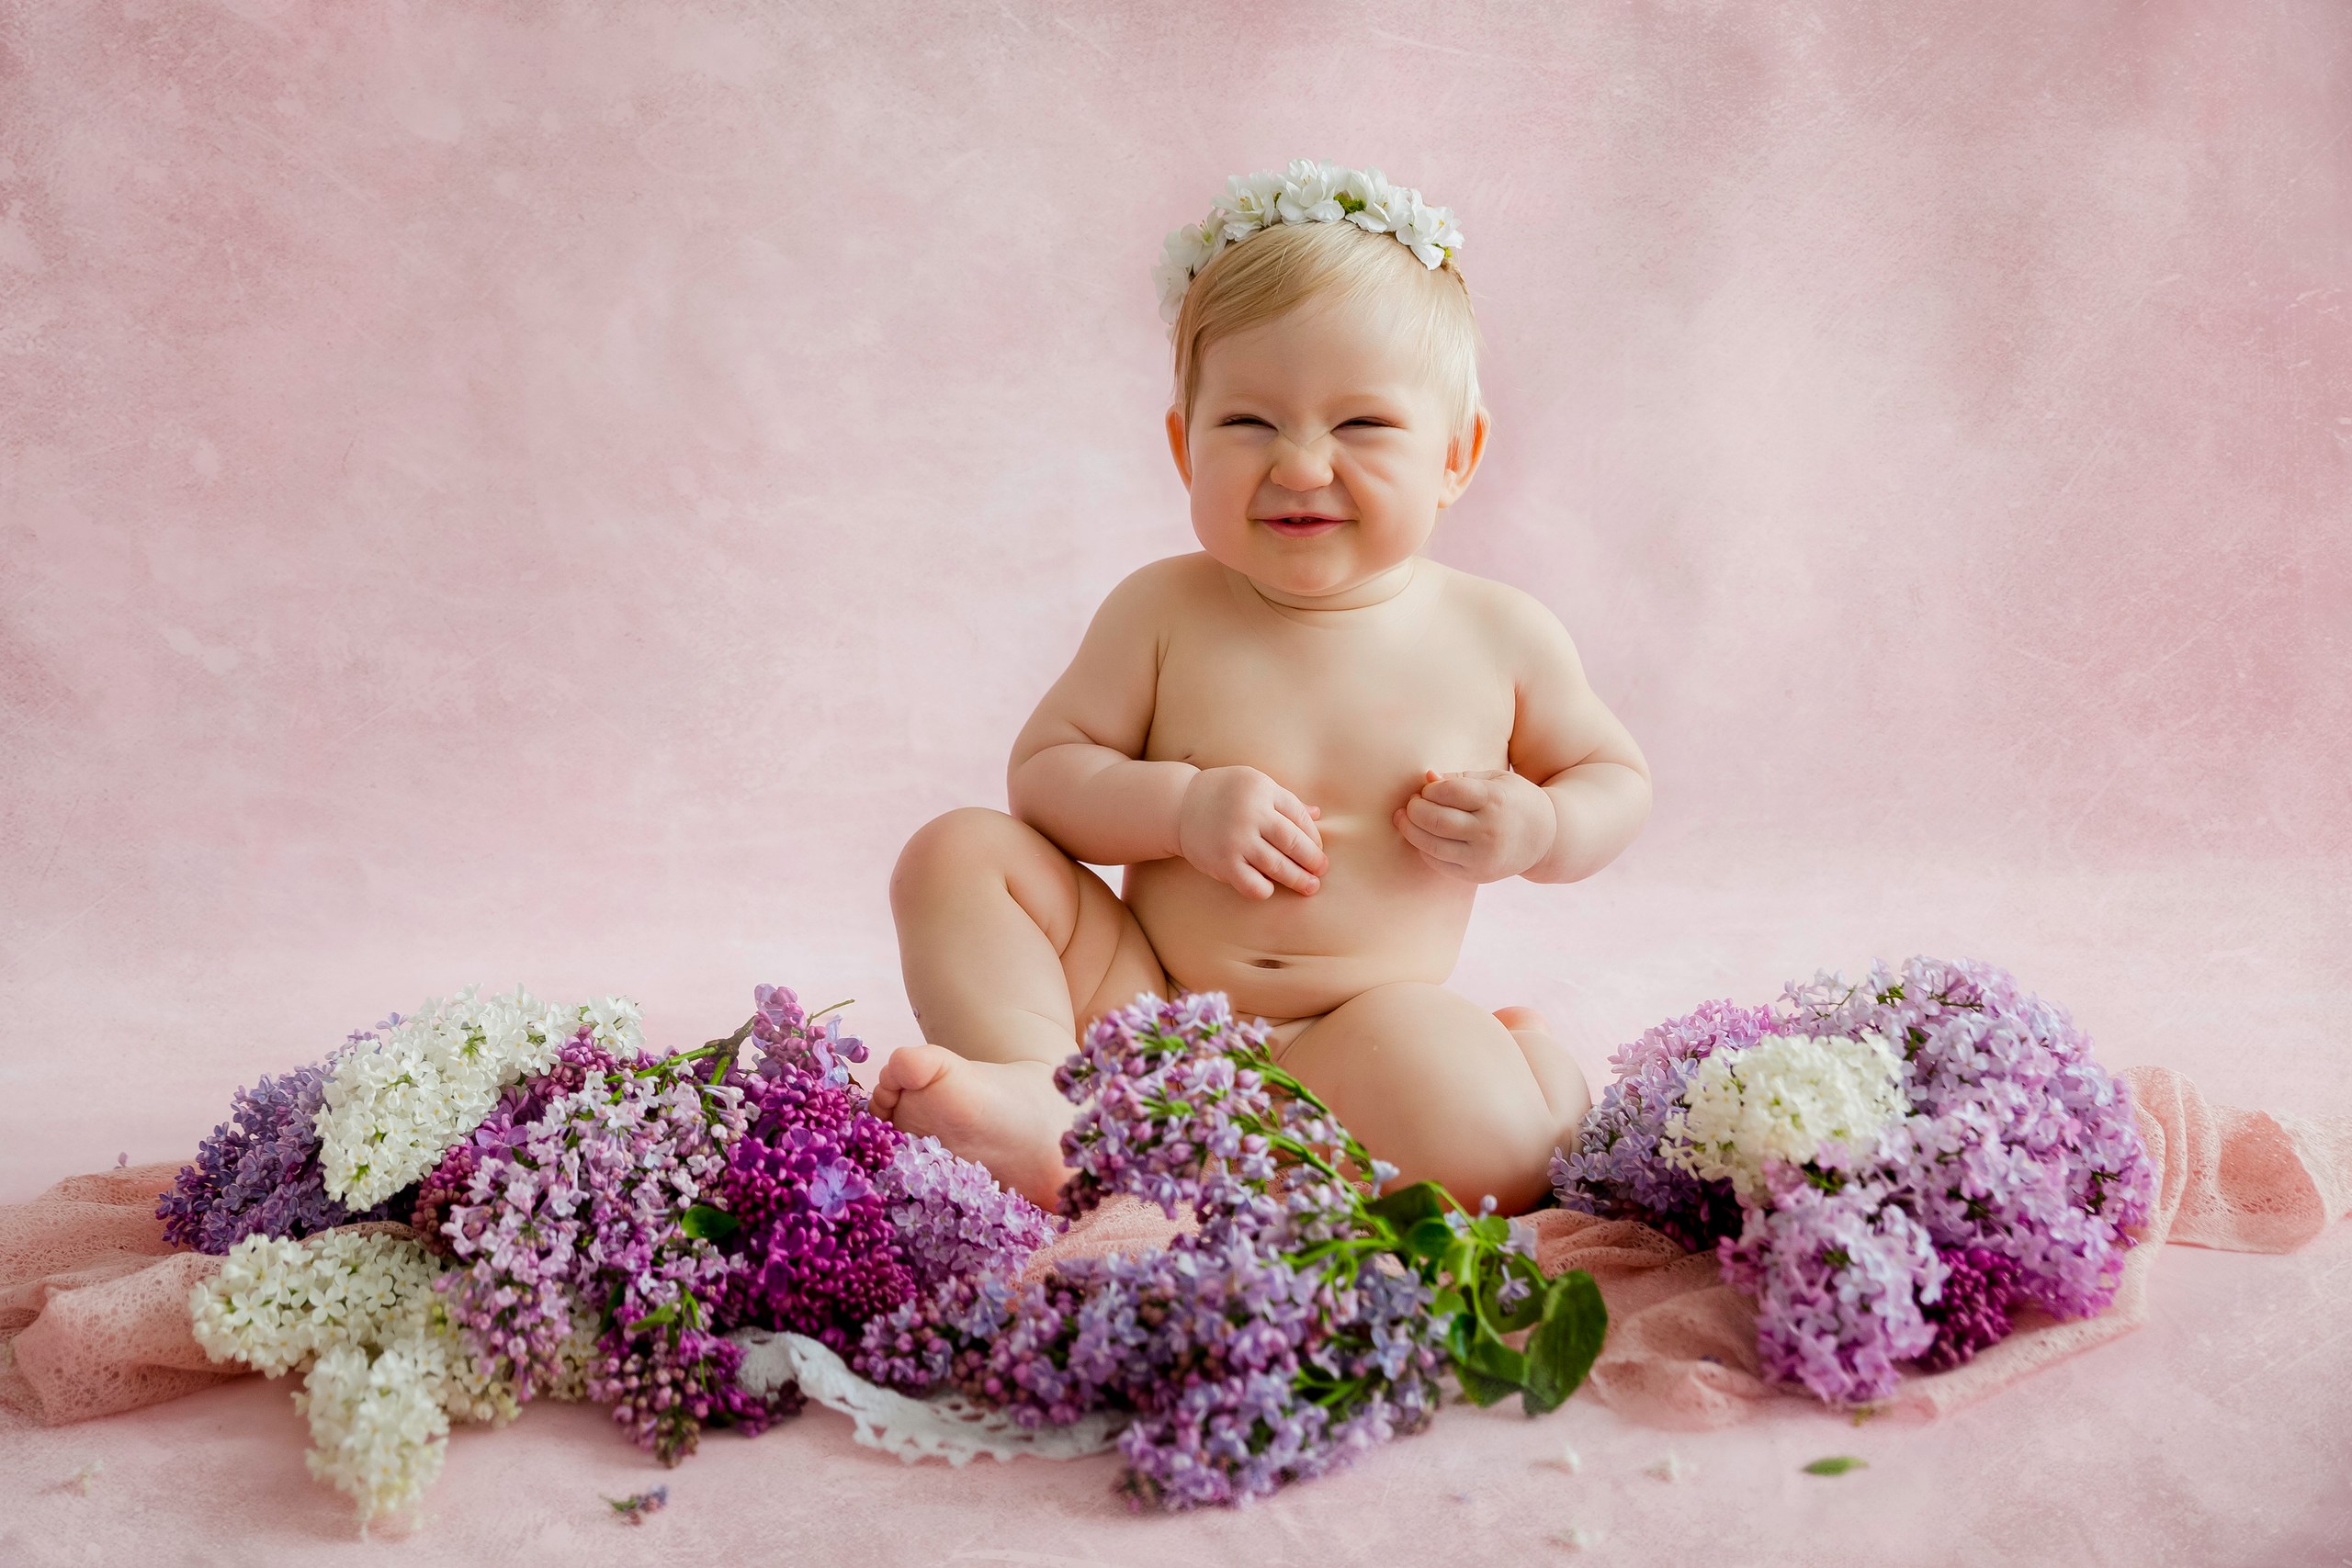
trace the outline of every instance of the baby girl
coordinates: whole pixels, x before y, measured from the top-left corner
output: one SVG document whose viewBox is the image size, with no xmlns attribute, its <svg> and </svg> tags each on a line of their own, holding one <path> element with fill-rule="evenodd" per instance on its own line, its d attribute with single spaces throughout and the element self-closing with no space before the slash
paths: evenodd
<svg viewBox="0 0 2352 1568">
<path fill-rule="evenodd" d="M 1238 1014 L 1266 1019 L 1275 1056 L 1406 1182 L 1434 1179 L 1474 1208 L 1485 1195 L 1517 1213 L 1544 1192 L 1549 1155 L 1589 1109 L 1583 1076 L 1532 1009 L 1486 1010 L 1447 988 L 1479 884 L 1508 878 L 1574 882 L 1609 863 L 1640 829 L 1652 797 L 1642 752 L 1591 689 L 1560 621 L 1528 593 L 1438 564 L 1420 552 L 1480 463 L 1490 424 L 1476 383 L 1476 334 L 1451 215 L 1370 172 L 1298 162 L 1284 175 L 1236 178 L 1206 222 L 1171 236 L 1160 278 L 1173 326 L 1175 389 L 1165 429 L 1202 549 L 1144 566 L 1116 586 L 1013 744 L 1007 784 L 1012 814 L 967 807 L 926 824 L 904 848 L 890 883 L 906 986 L 926 1042 L 887 1059 L 873 1103 L 905 1130 L 931 1134 L 1047 1204 L 1066 1176 L 1058 1143 L 1073 1114 L 1051 1077 L 1090 1021 L 1147 992 L 1223 991 Z M 1090 864 L 1125 867 L 1116 895 Z"/>
</svg>

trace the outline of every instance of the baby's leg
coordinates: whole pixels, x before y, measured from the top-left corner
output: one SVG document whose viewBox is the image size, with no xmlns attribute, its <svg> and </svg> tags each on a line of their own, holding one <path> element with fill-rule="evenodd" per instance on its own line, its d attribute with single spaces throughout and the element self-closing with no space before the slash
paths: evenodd
<svg viewBox="0 0 2352 1568">
<path fill-rule="evenodd" d="M 1521 1213 L 1540 1201 L 1548 1187 L 1549 1156 L 1574 1130 L 1589 1101 L 1581 1075 L 1530 1010 L 1507 1010 L 1508 1019 L 1483 1011 L 1468 1000 L 1436 985 L 1401 983 L 1375 987 L 1351 999 L 1300 1034 L 1281 1063 L 1318 1096 L 1374 1155 L 1400 1168 L 1399 1182 L 1435 1179 L 1473 1209 L 1490 1193 L 1505 1213 Z"/>
<path fill-rule="evenodd" d="M 884 1061 L 874 1108 L 909 1133 L 934 1134 L 954 1152 L 987 1166 L 1001 1181 L 1049 1207 L 1068 1173 L 1058 1148 L 1075 1110 L 1052 1086 L 1052 1070 L 1072 1053 L 1082 1024 L 1148 990 L 1166 994 L 1166 976 L 1134 916 L 1102 880 L 1027 825 L 1001 812 L 969 807 L 946 814 L 918 830 L 900 855 L 889 885 L 906 987 L 927 1045 L 900 1048 Z"/>
</svg>

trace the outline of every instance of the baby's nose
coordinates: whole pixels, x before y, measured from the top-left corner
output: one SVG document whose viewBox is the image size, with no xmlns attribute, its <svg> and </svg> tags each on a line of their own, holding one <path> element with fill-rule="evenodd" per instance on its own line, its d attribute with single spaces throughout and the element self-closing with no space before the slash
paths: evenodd
<svg viewBox="0 0 2352 1568">
<path fill-rule="evenodd" d="M 1306 491 L 1321 489 L 1331 482 L 1332 469 L 1326 440 L 1301 444 L 1285 437 L 1278 437 L 1273 444 L 1272 479 L 1283 488 L 1295 491 Z"/>
</svg>

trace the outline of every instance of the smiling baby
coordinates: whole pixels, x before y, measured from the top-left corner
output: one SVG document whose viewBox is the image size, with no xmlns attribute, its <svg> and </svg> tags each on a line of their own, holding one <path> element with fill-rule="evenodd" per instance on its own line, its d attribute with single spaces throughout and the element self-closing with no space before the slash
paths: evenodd
<svg viewBox="0 0 2352 1568">
<path fill-rule="evenodd" d="M 1651 805 L 1648 769 L 1632 737 L 1589 686 L 1567 631 L 1527 592 L 1440 565 L 1420 552 L 1480 463 L 1490 426 L 1476 382 L 1476 333 L 1450 214 L 1371 172 L 1299 162 L 1283 174 L 1236 178 L 1207 221 L 1172 235 L 1159 276 L 1174 328 L 1175 393 L 1165 427 L 1201 550 L 1144 566 L 1115 587 L 1013 744 L 1008 814 L 967 807 L 927 823 L 905 847 L 890 883 L 906 986 L 927 1044 L 899 1049 L 885 1062 L 874 1106 L 908 1132 L 931 1134 L 1046 1203 L 1066 1178 L 1058 1143 L 1073 1114 L 1051 1078 L 1088 1022 L 1146 992 L 1223 991 L 1238 1013 L 1268 1020 L 1274 1055 L 1405 1182 L 1435 1179 L 1474 1209 L 1484 1195 L 1518 1213 L 1544 1192 L 1548 1157 L 1589 1105 L 1583 1076 L 1531 1009 L 1487 1012 L 1446 987 L 1480 883 L 1576 881 L 1609 863 L 1639 831 Z M 1125 866 L 1117 895 L 1088 865 Z"/>
</svg>

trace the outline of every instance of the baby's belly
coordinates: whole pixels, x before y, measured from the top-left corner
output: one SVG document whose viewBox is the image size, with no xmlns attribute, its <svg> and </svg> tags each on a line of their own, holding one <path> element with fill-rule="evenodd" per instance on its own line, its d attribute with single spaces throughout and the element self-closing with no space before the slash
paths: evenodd
<svg viewBox="0 0 2352 1568">
<path fill-rule="evenodd" d="M 1430 871 L 1385 823 L 1325 823 L 1323 835 L 1329 865 L 1317 894 L 1304 897 L 1278 887 L 1270 899 L 1251 899 L 1176 859 L 1126 867 L 1123 894 L 1174 985 L 1192 991 L 1225 991 L 1238 1013 L 1282 1019 L 1320 1015 L 1374 986 L 1404 981 L 1443 983 L 1457 961 L 1475 897 L 1476 886 Z"/>
</svg>

